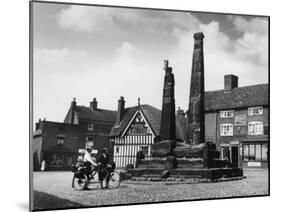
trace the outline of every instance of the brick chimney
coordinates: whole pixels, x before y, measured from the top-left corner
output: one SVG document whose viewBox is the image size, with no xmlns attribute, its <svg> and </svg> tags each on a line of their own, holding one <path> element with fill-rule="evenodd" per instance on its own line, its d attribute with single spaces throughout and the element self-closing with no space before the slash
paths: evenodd
<svg viewBox="0 0 281 212">
<path fill-rule="evenodd" d="M 116 124 L 120 124 L 121 121 L 123 117 L 125 108 L 125 101 L 123 96 L 122 95 L 118 101 L 118 107 L 117 111 Z"/>
<path fill-rule="evenodd" d="M 36 123 L 35 124 L 35 131 L 40 129 L 41 127 L 41 119 L 39 117 L 39 121 Z"/>
<path fill-rule="evenodd" d="M 227 91 L 231 91 L 233 89 L 238 87 L 238 77 L 234 75 L 230 75 L 232 74 L 228 75 L 225 75 L 224 78 L 224 90 Z"/>
<path fill-rule="evenodd" d="M 96 99 L 97 98 L 93 98 L 93 100 L 94 101 L 90 102 L 90 107 L 92 110 L 96 110 L 97 108 L 98 103 Z"/>
<path fill-rule="evenodd" d="M 76 99 L 74 96 L 72 103 L 71 101 L 71 107 L 72 109 L 71 114 L 71 124 L 74 124 L 74 119 L 76 107 Z"/>
<path fill-rule="evenodd" d="M 177 115 L 180 115 L 184 117 L 185 115 L 184 109 L 183 111 L 179 106 L 177 110 Z"/>
</svg>

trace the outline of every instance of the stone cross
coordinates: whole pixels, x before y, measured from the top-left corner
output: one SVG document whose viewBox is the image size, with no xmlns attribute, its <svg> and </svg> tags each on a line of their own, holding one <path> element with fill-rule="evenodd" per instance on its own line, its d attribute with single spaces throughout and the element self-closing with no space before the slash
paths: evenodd
<svg viewBox="0 0 281 212">
<path fill-rule="evenodd" d="M 203 42 L 204 34 L 201 32 L 194 34 L 194 45 L 192 65 L 191 81 L 190 88 L 189 106 L 188 121 L 188 134 L 187 143 L 194 145 L 206 142 L 205 141 L 205 125 L 204 102 L 204 67 L 203 46 Z"/>
<path fill-rule="evenodd" d="M 164 60 L 164 68 L 165 72 L 164 83 L 163 93 L 162 110 L 161 116 L 160 133 L 160 139 L 163 140 L 174 140 L 176 139 L 175 120 L 175 106 L 174 91 L 174 87 L 175 83 L 174 80 L 174 76 L 172 72 L 172 68 L 168 66 L 170 65 L 169 64 L 168 60 Z"/>
</svg>

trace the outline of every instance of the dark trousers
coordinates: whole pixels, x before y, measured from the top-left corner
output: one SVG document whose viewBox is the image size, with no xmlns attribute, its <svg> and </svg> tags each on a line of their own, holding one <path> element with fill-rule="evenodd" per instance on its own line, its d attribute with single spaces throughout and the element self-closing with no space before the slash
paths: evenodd
<svg viewBox="0 0 281 212">
<path fill-rule="evenodd" d="M 89 162 L 85 162 L 84 164 L 86 168 L 85 171 L 86 176 L 89 177 L 91 173 L 91 165 L 93 165 Z"/>
</svg>

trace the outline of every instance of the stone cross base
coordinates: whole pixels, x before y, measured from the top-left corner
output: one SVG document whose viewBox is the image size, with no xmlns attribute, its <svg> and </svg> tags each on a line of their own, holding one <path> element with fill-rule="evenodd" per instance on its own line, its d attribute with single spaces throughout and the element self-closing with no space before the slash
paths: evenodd
<svg viewBox="0 0 281 212">
<path fill-rule="evenodd" d="M 172 155 L 173 149 L 174 149 L 176 145 L 176 141 L 172 140 L 164 140 L 151 145 L 151 153 L 152 157 L 164 157 Z"/>
</svg>

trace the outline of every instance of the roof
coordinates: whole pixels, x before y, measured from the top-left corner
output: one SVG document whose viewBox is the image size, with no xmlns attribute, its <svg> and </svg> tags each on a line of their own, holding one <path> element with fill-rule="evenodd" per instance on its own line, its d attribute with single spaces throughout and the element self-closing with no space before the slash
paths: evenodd
<svg viewBox="0 0 281 212">
<path fill-rule="evenodd" d="M 114 123 L 116 119 L 116 111 L 101 109 L 92 109 L 89 107 L 77 105 L 75 107 L 71 106 L 68 112 L 64 122 L 66 123 L 70 122 L 72 110 L 74 109 L 75 114 L 75 118 L 76 116 L 78 120 L 89 120 L 106 122 L 110 122 Z"/>
<path fill-rule="evenodd" d="M 221 110 L 226 109 L 244 108 L 246 107 L 261 106 L 268 105 L 269 101 L 268 88 L 268 84 L 258 84 L 260 85 L 255 85 L 235 88 L 230 91 L 221 90 L 213 91 L 209 91 L 205 92 L 205 111 Z"/>
<path fill-rule="evenodd" d="M 116 111 L 107 110 L 103 109 L 96 109 L 92 110 L 91 108 L 83 106 L 76 106 L 76 110 L 75 110 L 78 117 L 78 119 L 89 119 L 97 121 L 104 121 L 111 122 L 115 122 L 116 118 Z"/>
<path fill-rule="evenodd" d="M 158 109 L 152 106 L 145 104 L 143 105 L 126 108 L 122 119 L 120 124 L 118 125 L 113 126 L 112 130 L 111 131 L 110 136 L 121 136 L 121 135 L 124 131 L 133 117 L 136 112 L 139 108 L 147 121 L 149 125 L 155 134 L 158 135 L 160 134 L 161 114 L 161 110 Z M 186 124 L 186 118 L 180 115 L 176 115 L 176 132 L 177 138 L 184 140 L 185 136 Z"/>
</svg>

